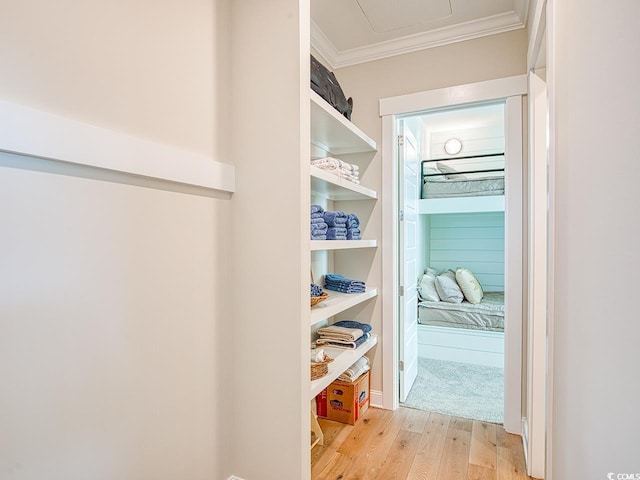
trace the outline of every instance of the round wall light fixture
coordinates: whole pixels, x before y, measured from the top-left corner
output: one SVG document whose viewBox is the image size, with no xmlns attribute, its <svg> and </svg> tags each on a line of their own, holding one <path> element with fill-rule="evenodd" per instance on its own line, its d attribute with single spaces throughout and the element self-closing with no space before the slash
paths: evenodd
<svg viewBox="0 0 640 480">
<path fill-rule="evenodd" d="M 462 141 L 456 138 L 450 138 L 445 142 L 444 147 L 445 152 L 450 155 L 455 155 L 459 153 L 462 149 Z"/>
</svg>

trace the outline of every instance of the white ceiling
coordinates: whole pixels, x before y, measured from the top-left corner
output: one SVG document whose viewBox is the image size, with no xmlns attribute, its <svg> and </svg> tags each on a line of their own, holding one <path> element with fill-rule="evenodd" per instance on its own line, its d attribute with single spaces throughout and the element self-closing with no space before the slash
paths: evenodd
<svg viewBox="0 0 640 480">
<path fill-rule="evenodd" d="M 311 45 L 327 60 L 329 68 L 337 68 L 433 47 L 525 27 L 529 0 L 315 0 L 311 0 Z"/>
</svg>

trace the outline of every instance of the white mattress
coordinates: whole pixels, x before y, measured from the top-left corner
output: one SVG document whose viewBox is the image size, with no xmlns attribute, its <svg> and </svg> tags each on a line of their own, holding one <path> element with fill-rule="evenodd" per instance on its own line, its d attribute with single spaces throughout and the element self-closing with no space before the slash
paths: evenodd
<svg viewBox="0 0 640 480">
<path fill-rule="evenodd" d="M 458 304 L 443 302 L 437 302 L 423 301 L 418 304 L 419 324 L 493 331 L 504 331 L 504 292 L 486 292 L 481 304 L 472 304 L 465 301 Z"/>
<path fill-rule="evenodd" d="M 458 180 L 445 180 L 440 178 L 436 181 L 429 176 L 423 184 L 422 198 L 439 198 L 462 197 L 475 196 L 504 195 L 504 176 L 499 177 L 469 178 Z"/>
</svg>

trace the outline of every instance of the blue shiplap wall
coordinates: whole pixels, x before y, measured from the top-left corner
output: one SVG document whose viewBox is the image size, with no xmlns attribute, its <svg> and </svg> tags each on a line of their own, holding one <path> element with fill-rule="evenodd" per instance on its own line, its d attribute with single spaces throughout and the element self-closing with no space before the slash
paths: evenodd
<svg viewBox="0 0 640 480">
<path fill-rule="evenodd" d="M 465 267 L 473 272 L 478 279 L 485 291 L 504 291 L 504 212 L 484 212 L 482 213 L 445 214 L 430 215 L 428 251 L 426 255 L 432 267 L 438 269 Z"/>
</svg>

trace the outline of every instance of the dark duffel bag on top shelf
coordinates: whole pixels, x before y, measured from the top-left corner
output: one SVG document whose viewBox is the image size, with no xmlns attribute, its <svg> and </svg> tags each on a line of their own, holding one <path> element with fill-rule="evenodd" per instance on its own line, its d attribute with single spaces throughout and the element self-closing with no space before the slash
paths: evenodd
<svg viewBox="0 0 640 480">
<path fill-rule="evenodd" d="M 350 120 L 353 107 L 352 97 L 346 98 L 333 72 L 331 72 L 311 55 L 311 88 L 319 95 L 336 109 L 340 113 Z"/>
</svg>

